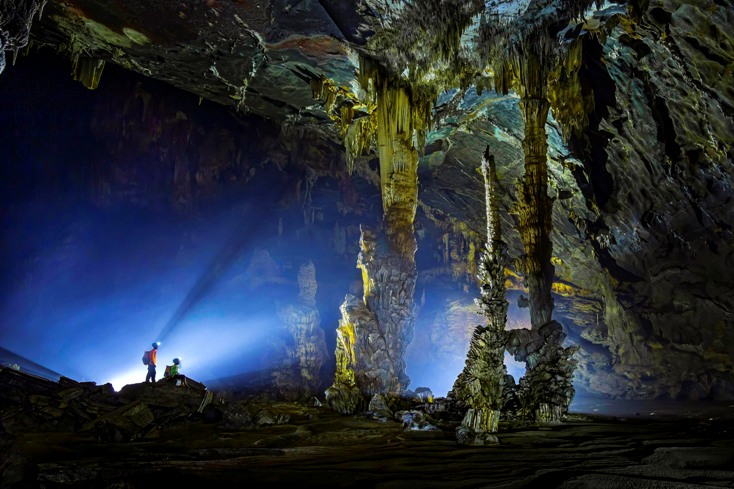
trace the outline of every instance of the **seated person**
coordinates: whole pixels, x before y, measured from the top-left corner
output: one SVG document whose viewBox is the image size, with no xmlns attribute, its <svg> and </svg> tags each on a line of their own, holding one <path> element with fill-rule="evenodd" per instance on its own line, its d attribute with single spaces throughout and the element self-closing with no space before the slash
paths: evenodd
<svg viewBox="0 0 734 489">
<path fill-rule="evenodd" d="M 164 375 L 165 379 L 176 381 L 181 381 L 180 385 L 187 386 L 187 381 L 185 376 L 179 373 L 180 365 L 181 363 L 179 358 L 173 358 L 173 365 L 167 366 Z"/>
</svg>

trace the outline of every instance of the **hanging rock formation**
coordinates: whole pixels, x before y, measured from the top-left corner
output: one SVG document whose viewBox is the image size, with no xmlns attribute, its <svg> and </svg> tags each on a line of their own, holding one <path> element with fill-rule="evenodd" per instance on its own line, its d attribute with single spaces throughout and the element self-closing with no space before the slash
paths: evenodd
<svg viewBox="0 0 734 489">
<path fill-rule="evenodd" d="M 12 63 L 14 64 L 19 50 L 24 48 L 28 45 L 32 21 L 37 12 L 39 19 L 42 15 L 47 0 L 26 0 L 17 2 L 3 1 L 0 5 L 0 73 L 3 72 L 7 63 L 5 51 L 13 51 L 13 59 Z"/>
</svg>

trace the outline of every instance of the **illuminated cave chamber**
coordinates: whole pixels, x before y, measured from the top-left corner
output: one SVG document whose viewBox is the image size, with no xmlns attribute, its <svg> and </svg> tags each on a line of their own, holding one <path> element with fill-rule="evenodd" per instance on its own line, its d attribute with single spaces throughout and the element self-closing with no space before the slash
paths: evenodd
<svg viewBox="0 0 734 489">
<path fill-rule="evenodd" d="M 31 19 L 34 23 L 33 48 L 44 45 L 71 57 L 72 77 L 101 94 L 122 67 L 185 89 L 201 106 L 163 107 L 142 82 L 123 106 L 101 102 L 90 131 L 106 145 L 93 165 L 92 200 L 102 207 L 126 200 L 149 210 L 168 206 L 192 215 L 224 194 L 272 199 L 249 205 L 275 212 L 254 235 L 262 242 L 263 275 L 253 274 L 249 285 L 290 283 L 271 315 L 272 370 L 263 375 L 278 397 L 301 400 L 328 392 L 329 404 L 345 414 L 364 408 L 373 395 L 400 396 L 441 379 L 484 417 L 466 424 L 490 434 L 497 415 L 542 421 L 562 420 L 577 392 L 620 398 L 725 399 L 734 397 L 731 279 L 733 225 L 731 216 L 733 105 L 727 74 L 731 63 L 730 9 L 714 2 L 636 2 L 602 5 L 587 1 L 523 2 L 499 23 L 491 5 L 481 1 L 463 2 L 463 7 L 427 0 L 388 10 L 370 1 L 374 16 L 345 1 L 337 30 L 326 8 L 335 2 L 302 2 L 297 8 L 306 28 L 286 9 L 271 9 L 269 22 L 249 21 L 238 2 L 223 2 L 207 11 L 186 6 L 187 25 L 203 26 L 194 42 L 170 4 L 161 4 L 160 22 L 171 39 L 142 36 L 144 11 L 113 8 L 104 16 L 49 2 L 41 18 L 39 1 L 0 22 L 7 61 L 25 44 Z M 528 296 L 529 323 L 493 329 L 493 341 L 474 334 L 493 323 L 473 298 L 484 299 L 484 282 L 500 283 L 486 268 L 485 195 L 477 165 L 487 147 L 496 160 L 498 213 L 506 249 L 505 296 Z M 464 385 L 462 367 L 483 357 L 491 373 L 475 377 L 500 392 L 479 400 Z M 503 350 L 528 367 L 513 387 L 500 366 L 500 330 L 504 331 Z M 196 117 L 216 105 L 241 128 L 205 125 Z M 280 252 L 287 241 L 301 245 L 296 256 Z M 17 67 L 5 66 L 4 77 L 28 60 L 19 55 Z M 436 373 L 410 372 L 417 364 Z"/>
</svg>

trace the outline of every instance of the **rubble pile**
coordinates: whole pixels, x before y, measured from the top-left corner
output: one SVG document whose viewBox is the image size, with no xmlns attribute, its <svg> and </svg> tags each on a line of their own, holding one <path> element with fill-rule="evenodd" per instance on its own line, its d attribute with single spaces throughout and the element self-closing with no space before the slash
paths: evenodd
<svg viewBox="0 0 734 489">
<path fill-rule="evenodd" d="M 0 373 L 0 415 L 2 419 L 2 431 L 11 435 L 22 433 L 68 432 L 85 434 L 104 442 L 120 442 L 136 440 L 150 435 L 152 431 L 160 430 L 197 414 L 203 414 L 204 410 L 213 400 L 215 394 L 191 379 L 189 386 L 179 386 L 166 380 L 150 383 L 130 384 L 116 392 L 111 384 L 98 385 L 93 382 L 79 382 L 63 376 L 56 382 L 9 368 L 1 368 Z"/>
</svg>

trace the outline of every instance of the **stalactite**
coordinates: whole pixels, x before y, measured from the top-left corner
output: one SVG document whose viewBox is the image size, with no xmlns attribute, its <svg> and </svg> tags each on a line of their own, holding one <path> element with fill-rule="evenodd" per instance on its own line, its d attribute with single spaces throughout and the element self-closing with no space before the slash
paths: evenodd
<svg viewBox="0 0 734 489">
<path fill-rule="evenodd" d="M 558 121 L 561 130 L 561 134 L 567 143 L 572 135 L 579 137 L 583 135 L 589 123 L 588 115 L 594 110 L 594 98 L 593 93 L 585 93 L 579 77 L 579 71 L 582 64 L 583 44 L 581 39 L 577 38 L 567 46 L 564 54 L 549 75 L 548 86 L 548 98 L 554 118 Z"/>
<path fill-rule="evenodd" d="M 355 94 L 343 87 L 337 86 L 335 82 L 324 77 L 312 78 L 310 82 L 313 99 L 323 100 L 325 113 L 336 123 L 339 130 L 339 134 L 344 142 L 346 153 L 347 169 L 350 176 L 354 171 L 355 159 L 360 155 L 367 154 L 372 146 L 376 131 L 376 116 L 373 103 L 369 105 L 361 102 Z"/>
<path fill-rule="evenodd" d="M 344 142 L 346 153 L 347 167 L 349 175 L 353 175 L 356 158 L 361 155 L 367 154 L 373 145 L 376 129 L 376 113 L 373 112 L 370 116 L 361 117 L 352 121 L 346 130 L 344 137 Z"/>
<path fill-rule="evenodd" d="M 0 2 L 0 74 L 4 71 L 6 64 L 6 60 L 5 51 L 13 51 L 13 63 L 14 65 L 18 51 L 28 45 L 31 26 L 34 16 L 38 13 L 39 20 L 43 13 L 47 0 L 28 0 L 19 2 L 7 1 Z"/>
<path fill-rule="evenodd" d="M 105 64 L 104 60 L 78 55 L 73 59 L 72 68 L 73 79 L 79 81 L 88 89 L 92 90 L 96 89 L 100 81 Z"/>
<path fill-rule="evenodd" d="M 387 233 L 392 243 L 410 261 L 415 252 L 415 239 L 413 235 L 413 223 L 417 207 L 417 177 L 418 153 L 422 148 L 425 131 L 430 121 L 431 100 L 423 99 L 401 83 L 389 78 L 372 62 L 367 58 L 362 58 L 360 65 L 360 82 L 367 92 L 368 99 L 374 99 L 376 114 L 376 138 L 379 161 L 383 207 Z"/>
</svg>

